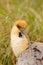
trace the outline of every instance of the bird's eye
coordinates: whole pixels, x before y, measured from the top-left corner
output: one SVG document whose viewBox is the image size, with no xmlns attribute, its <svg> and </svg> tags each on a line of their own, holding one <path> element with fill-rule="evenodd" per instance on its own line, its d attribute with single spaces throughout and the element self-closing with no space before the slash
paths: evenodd
<svg viewBox="0 0 43 65">
<path fill-rule="evenodd" d="M 19 37 L 22 37 L 22 33 L 20 31 L 19 33 Z"/>
</svg>

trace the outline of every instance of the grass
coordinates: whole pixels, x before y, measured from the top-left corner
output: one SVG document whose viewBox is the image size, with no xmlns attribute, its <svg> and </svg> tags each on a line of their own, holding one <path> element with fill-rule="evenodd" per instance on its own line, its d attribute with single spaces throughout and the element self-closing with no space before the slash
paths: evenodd
<svg viewBox="0 0 43 65">
<path fill-rule="evenodd" d="M 0 0 L 0 65 L 15 65 L 15 57 L 10 46 L 10 35 L 11 29 L 15 20 L 22 19 L 24 19 L 28 24 L 28 28 L 27 26 L 26 30 L 29 36 L 31 41 L 36 41 L 43 42 L 43 0 L 23 0 L 25 1 L 21 0 Z"/>
</svg>

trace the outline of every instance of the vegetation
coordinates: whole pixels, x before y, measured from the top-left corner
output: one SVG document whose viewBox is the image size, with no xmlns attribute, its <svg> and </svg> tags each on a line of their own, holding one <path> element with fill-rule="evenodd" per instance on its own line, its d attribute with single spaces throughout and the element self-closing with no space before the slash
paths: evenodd
<svg viewBox="0 0 43 65">
<path fill-rule="evenodd" d="M 28 24 L 28 28 L 27 26 L 26 30 L 29 36 L 31 41 L 36 41 L 43 42 L 43 0 L 0 0 L 0 65 L 16 65 L 14 64 L 15 62 L 15 57 L 10 46 L 10 35 L 11 29 L 15 20 L 21 19 L 25 20 Z"/>
</svg>

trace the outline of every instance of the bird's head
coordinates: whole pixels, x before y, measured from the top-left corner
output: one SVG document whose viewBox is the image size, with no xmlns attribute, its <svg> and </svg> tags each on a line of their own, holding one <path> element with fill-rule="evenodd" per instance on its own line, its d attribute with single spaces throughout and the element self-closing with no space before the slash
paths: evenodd
<svg viewBox="0 0 43 65">
<path fill-rule="evenodd" d="M 24 30 L 25 30 L 25 29 L 27 25 L 27 23 L 23 20 L 19 20 L 15 22 L 13 28 L 12 26 L 11 35 L 11 46 L 14 53 L 17 58 L 28 46 L 28 42 L 27 35 Z"/>
</svg>

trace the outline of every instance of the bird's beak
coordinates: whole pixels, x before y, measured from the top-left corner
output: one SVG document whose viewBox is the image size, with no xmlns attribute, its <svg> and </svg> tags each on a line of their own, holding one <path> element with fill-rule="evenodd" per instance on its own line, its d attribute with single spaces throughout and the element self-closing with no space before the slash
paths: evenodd
<svg viewBox="0 0 43 65">
<path fill-rule="evenodd" d="M 28 41 L 29 43 L 30 40 L 28 35 L 24 28 L 19 28 L 22 33 L 24 34 Z"/>
</svg>

